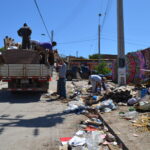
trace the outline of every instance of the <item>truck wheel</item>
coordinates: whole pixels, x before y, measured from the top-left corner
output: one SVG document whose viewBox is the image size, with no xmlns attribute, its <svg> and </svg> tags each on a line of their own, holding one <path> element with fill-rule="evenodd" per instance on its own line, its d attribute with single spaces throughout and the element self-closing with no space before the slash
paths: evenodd
<svg viewBox="0 0 150 150">
<path fill-rule="evenodd" d="M 67 78 L 68 81 L 72 81 L 72 76 L 70 75 L 68 75 Z"/>
</svg>

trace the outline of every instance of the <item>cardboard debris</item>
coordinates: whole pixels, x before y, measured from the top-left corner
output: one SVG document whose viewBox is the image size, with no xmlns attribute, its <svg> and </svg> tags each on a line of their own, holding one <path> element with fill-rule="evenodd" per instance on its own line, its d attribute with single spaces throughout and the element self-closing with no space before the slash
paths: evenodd
<svg viewBox="0 0 150 150">
<path fill-rule="evenodd" d="M 134 123 L 133 122 L 133 126 L 135 126 L 141 128 L 145 131 L 150 131 L 149 125 L 150 123 L 150 114 L 146 114 L 141 116 L 140 116 L 138 120 Z"/>
</svg>

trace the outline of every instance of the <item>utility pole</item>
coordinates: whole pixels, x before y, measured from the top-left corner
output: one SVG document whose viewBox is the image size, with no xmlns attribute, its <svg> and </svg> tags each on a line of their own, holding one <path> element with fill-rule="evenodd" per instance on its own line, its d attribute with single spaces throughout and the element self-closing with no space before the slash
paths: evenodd
<svg viewBox="0 0 150 150">
<path fill-rule="evenodd" d="M 51 44 L 53 42 L 54 38 L 54 31 L 52 29 L 51 34 Z"/>
<path fill-rule="evenodd" d="M 118 28 L 117 26 L 118 34 L 118 84 L 121 85 L 125 85 L 126 83 L 126 69 L 125 54 L 124 38 L 124 26 L 123 11 L 123 0 L 117 0 L 117 24 Z"/>
<path fill-rule="evenodd" d="M 100 64 L 100 30 L 101 32 L 100 20 L 101 14 L 99 14 L 99 18 L 98 29 L 98 61 Z"/>
<path fill-rule="evenodd" d="M 76 51 L 76 56 L 78 59 L 78 51 Z"/>
</svg>

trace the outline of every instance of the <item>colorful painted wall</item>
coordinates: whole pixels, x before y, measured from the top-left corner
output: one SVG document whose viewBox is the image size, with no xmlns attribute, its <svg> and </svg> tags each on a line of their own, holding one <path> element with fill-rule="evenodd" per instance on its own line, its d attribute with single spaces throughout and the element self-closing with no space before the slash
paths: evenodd
<svg viewBox="0 0 150 150">
<path fill-rule="evenodd" d="M 150 48 L 148 48 L 140 51 L 129 53 L 126 55 L 126 65 L 127 79 L 127 83 L 137 83 L 142 81 L 147 78 L 149 77 L 146 75 L 144 70 L 150 70 Z M 113 80 L 116 81 L 117 79 L 117 67 L 116 63 L 117 65 L 116 61 L 113 66 Z"/>
</svg>

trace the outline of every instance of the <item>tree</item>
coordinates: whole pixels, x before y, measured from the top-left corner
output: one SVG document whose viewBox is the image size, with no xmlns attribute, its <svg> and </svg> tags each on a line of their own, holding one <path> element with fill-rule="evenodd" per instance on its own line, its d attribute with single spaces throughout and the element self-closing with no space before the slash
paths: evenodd
<svg viewBox="0 0 150 150">
<path fill-rule="evenodd" d="M 82 56 L 78 57 L 80 59 L 87 59 L 85 58 Z"/>
<path fill-rule="evenodd" d="M 111 72 L 109 68 L 108 67 L 106 62 L 103 61 L 95 67 L 95 70 L 99 73 L 97 74 L 101 74 L 105 75 Z"/>
<path fill-rule="evenodd" d="M 4 48 L 5 47 L 0 48 L 0 52 L 1 52 L 5 49 Z"/>
<path fill-rule="evenodd" d="M 94 55 L 89 55 L 89 59 L 99 59 L 99 54 L 92 54 Z M 100 56 L 101 58 L 101 55 Z"/>
</svg>

